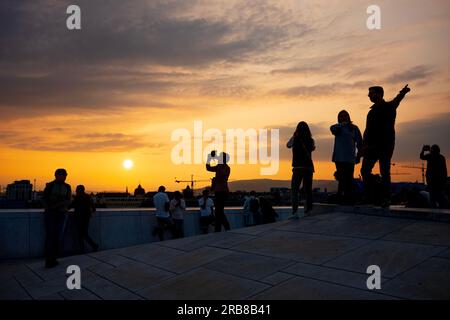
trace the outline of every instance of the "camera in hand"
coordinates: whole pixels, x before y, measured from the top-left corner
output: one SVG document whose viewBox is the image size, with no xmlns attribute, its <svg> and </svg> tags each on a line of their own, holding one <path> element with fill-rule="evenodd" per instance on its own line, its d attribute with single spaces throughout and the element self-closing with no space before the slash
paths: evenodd
<svg viewBox="0 0 450 320">
<path fill-rule="evenodd" d="M 423 148 L 424 151 L 430 151 L 431 147 L 430 149 L 430 145 L 424 145 Z"/>
</svg>

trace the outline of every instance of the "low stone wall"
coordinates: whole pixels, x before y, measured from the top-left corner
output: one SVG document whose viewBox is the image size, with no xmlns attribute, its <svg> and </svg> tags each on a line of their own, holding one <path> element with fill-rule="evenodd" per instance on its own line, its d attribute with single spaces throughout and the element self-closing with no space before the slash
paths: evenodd
<svg viewBox="0 0 450 320">
<path fill-rule="evenodd" d="M 98 209 L 91 221 L 90 228 L 90 235 L 100 246 L 100 250 L 112 249 L 156 241 L 160 240 L 152 235 L 152 231 L 156 224 L 155 209 L 141 208 L 143 209 Z M 43 257 L 45 235 L 43 210 L 0 210 L 0 260 L 20 258 Z M 62 255 L 76 254 L 79 247 L 77 234 L 73 216 L 69 215 L 66 217 L 65 230 L 62 241 L 63 245 Z M 185 216 L 184 229 L 186 237 L 200 234 L 199 217 L 199 210 L 193 208 L 188 210 Z M 226 208 L 226 214 L 232 229 L 244 227 L 243 214 L 242 208 Z M 284 220 L 290 216 L 291 209 L 286 207 L 277 207 L 276 210 L 279 215 L 279 220 Z M 166 238 L 170 238 L 171 234 L 167 233 Z"/>
</svg>

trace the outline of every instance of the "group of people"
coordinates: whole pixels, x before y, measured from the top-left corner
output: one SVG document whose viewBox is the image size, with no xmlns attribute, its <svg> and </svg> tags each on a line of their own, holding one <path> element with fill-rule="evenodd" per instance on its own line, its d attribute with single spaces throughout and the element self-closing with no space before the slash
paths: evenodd
<svg viewBox="0 0 450 320">
<path fill-rule="evenodd" d="M 378 86 L 369 88 L 368 97 L 373 104 L 367 116 L 366 127 L 363 135 L 352 121 L 348 111 L 342 110 L 338 115 L 338 122 L 329 128 L 335 139 L 332 159 L 336 167 L 335 177 L 338 181 L 338 193 L 343 203 L 352 204 L 353 180 L 355 166 L 362 160 L 361 171 L 365 190 L 364 203 L 375 203 L 377 198 L 382 207 L 387 207 L 390 203 L 390 167 L 395 144 L 395 124 L 397 107 L 410 90 L 407 84 L 392 101 L 384 101 L 384 89 Z M 76 187 L 76 195 L 72 201 L 71 186 L 65 182 L 68 173 L 63 168 L 55 171 L 55 180 L 47 184 L 44 194 L 46 238 L 45 247 L 45 263 L 48 268 L 57 265 L 58 248 L 65 218 L 65 213 L 73 207 L 82 252 L 86 241 L 95 252 L 99 247 L 88 234 L 89 221 L 95 209 L 92 199 L 85 191 L 84 186 L 80 185 Z M 230 225 L 224 211 L 225 203 L 229 192 L 228 181 L 230 174 L 229 155 L 224 152 L 218 154 L 213 150 L 208 156 L 206 163 L 206 170 L 215 173 L 211 186 L 215 196 L 214 202 L 209 196 L 209 190 L 204 190 L 202 196 L 198 201 L 200 216 L 200 227 L 203 233 L 207 233 L 212 223 L 216 232 L 230 229 Z M 298 124 L 294 133 L 287 143 L 287 147 L 292 149 L 292 178 L 291 182 L 292 200 L 292 213 L 294 218 L 298 218 L 300 185 L 305 193 L 305 214 L 309 213 L 313 207 L 312 187 L 314 168 L 312 153 L 316 147 L 308 124 L 303 121 Z M 176 191 L 171 201 L 165 191 L 165 187 L 161 186 L 153 198 L 156 213 L 157 225 L 152 233 L 163 241 L 165 229 L 170 229 L 174 238 L 183 237 L 183 224 L 186 205 L 181 192 Z M 429 187 L 432 206 L 445 207 L 449 204 L 443 191 L 447 180 L 446 159 L 440 153 L 439 146 L 424 146 L 419 158 L 427 161 L 427 183 Z M 269 201 L 263 197 L 257 198 L 253 191 L 244 203 L 244 221 L 246 225 L 275 222 L 277 215 Z M 378 161 L 381 175 L 379 183 L 372 171 Z M 218 163 L 212 165 L 213 160 Z"/>
<path fill-rule="evenodd" d="M 342 204 L 354 204 L 353 191 L 353 186 L 355 165 L 362 160 L 361 173 L 364 185 L 364 197 L 361 203 L 379 204 L 383 207 L 389 207 L 391 196 L 391 160 L 395 145 L 395 124 L 397 108 L 407 93 L 411 91 L 407 84 L 392 101 L 384 101 L 384 89 L 379 86 L 370 87 L 368 97 L 373 104 L 367 116 L 366 127 L 363 136 L 359 129 L 352 121 L 348 111 L 343 110 L 338 113 L 338 122 L 329 128 L 335 138 L 332 159 L 336 167 L 335 177 L 338 182 L 338 196 Z M 287 143 L 287 147 L 292 149 L 292 178 L 291 183 L 293 216 L 298 217 L 299 188 L 302 184 L 305 195 L 305 215 L 312 210 L 312 185 L 314 169 L 312 154 L 316 147 L 307 123 L 302 121 L 298 125 L 293 135 Z M 427 182 L 430 192 L 431 206 L 438 206 L 445 208 L 448 202 L 444 193 L 447 177 L 446 161 L 438 146 L 436 145 L 430 147 L 425 145 L 419 158 L 427 161 Z M 379 162 L 380 175 L 371 174 L 376 162 Z"/>
<path fill-rule="evenodd" d="M 67 170 L 58 168 L 55 172 L 55 180 L 47 184 L 44 190 L 43 199 L 45 210 L 44 216 L 46 233 L 45 244 L 45 267 L 50 268 L 58 264 L 57 258 L 60 244 L 62 243 L 63 226 L 65 221 L 66 214 L 72 207 L 77 228 L 80 247 L 81 252 L 84 252 L 86 242 L 91 246 L 94 251 L 97 251 L 99 247 L 89 235 L 88 231 L 90 218 L 96 210 L 92 198 L 85 191 L 85 187 L 82 185 L 77 186 L 75 196 L 72 200 L 72 195 L 71 186 L 65 182 L 67 177 Z"/>
<path fill-rule="evenodd" d="M 86 241 L 94 251 L 98 251 L 99 245 L 90 237 L 88 232 L 90 220 L 96 209 L 92 199 L 85 191 L 85 187 L 81 185 L 77 186 L 75 196 L 72 200 L 72 190 L 70 185 L 66 183 L 67 171 L 63 168 L 55 170 L 55 179 L 46 185 L 43 196 L 45 228 L 46 232 L 45 245 L 45 266 L 50 269 L 58 264 L 57 259 L 61 244 L 66 216 L 70 209 L 74 209 L 73 213 L 77 227 L 80 251 L 84 253 Z M 206 166 L 207 170 L 216 173 L 211 188 L 215 193 L 215 203 L 209 196 L 209 190 L 204 190 L 202 196 L 198 201 L 200 214 L 200 226 L 203 233 L 208 233 L 210 224 L 214 224 L 216 232 L 220 232 L 223 226 L 226 230 L 230 230 L 230 225 L 225 215 L 224 208 L 226 199 L 229 191 L 228 186 L 228 178 L 230 174 L 230 168 L 227 163 L 229 156 L 225 153 L 217 155 L 213 151 L 209 156 Z M 166 193 L 164 186 L 160 186 L 153 199 L 156 212 L 157 225 L 152 233 L 159 236 L 160 240 L 164 239 L 164 229 L 170 229 L 173 238 L 180 238 L 184 236 L 184 216 L 186 209 L 186 204 L 181 192 L 176 191 L 171 201 Z M 221 158 L 217 165 L 211 166 L 211 160 Z"/>
<path fill-rule="evenodd" d="M 206 169 L 211 172 L 215 172 L 215 176 L 212 180 L 211 190 L 215 192 L 215 202 L 209 196 L 209 189 L 203 190 L 202 196 L 198 201 L 200 216 L 200 227 L 203 234 L 208 233 L 210 225 L 214 224 L 215 232 L 220 232 L 223 226 L 225 230 L 230 230 L 230 225 L 224 211 L 225 202 L 229 192 L 228 183 L 228 179 L 231 171 L 228 164 L 229 156 L 225 153 L 216 154 L 216 151 L 212 151 L 208 156 L 206 164 Z M 165 186 L 160 186 L 157 194 L 154 195 L 153 201 L 156 212 L 157 224 L 153 231 L 153 235 L 158 236 L 161 241 L 164 240 L 165 229 L 171 231 L 173 238 L 180 238 L 184 236 L 183 231 L 184 227 L 183 224 L 186 205 L 181 192 L 176 191 L 171 201 L 165 191 Z M 214 159 L 218 160 L 216 165 L 210 165 Z"/>
<path fill-rule="evenodd" d="M 263 224 L 275 222 L 278 217 L 277 213 L 274 209 L 271 203 L 265 196 L 257 197 L 255 191 L 251 191 L 249 195 L 245 199 L 243 209 L 243 213 L 244 225 L 247 226 Z"/>
</svg>

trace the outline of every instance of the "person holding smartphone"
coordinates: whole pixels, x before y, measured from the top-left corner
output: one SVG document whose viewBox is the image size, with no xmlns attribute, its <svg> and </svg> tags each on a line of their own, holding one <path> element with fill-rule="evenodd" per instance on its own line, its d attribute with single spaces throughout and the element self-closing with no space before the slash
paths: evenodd
<svg viewBox="0 0 450 320">
<path fill-rule="evenodd" d="M 430 194 L 430 200 L 432 209 L 437 207 L 442 208 L 448 208 L 448 200 L 444 192 L 447 181 L 447 173 L 446 160 L 444 156 L 440 153 L 440 148 L 437 144 L 430 147 L 429 145 L 424 145 L 420 154 L 420 158 L 427 161 L 426 179 Z"/>
<path fill-rule="evenodd" d="M 215 177 L 213 178 L 212 189 L 215 194 L 215 207 L 216 211 L 215 216 L 215 232 L 220 232 L 223 226 L 226 230 L 230 230 L 230 226 L 224 211 L 225 201 L 227 197 L 229 192 L 228 183 L 228 179 L 230 175 L 231 170 L 227 163 L 230 156 L 224 152 L 219 154 L 218 155 L 216 151 L 212 151 L 208 156 L 206 164 L 206 170 L 211 172 L 215 172 Z M 215 159 L 219 162 L 216 166 L 211 166 L 211 161 Z"/>
</svg>

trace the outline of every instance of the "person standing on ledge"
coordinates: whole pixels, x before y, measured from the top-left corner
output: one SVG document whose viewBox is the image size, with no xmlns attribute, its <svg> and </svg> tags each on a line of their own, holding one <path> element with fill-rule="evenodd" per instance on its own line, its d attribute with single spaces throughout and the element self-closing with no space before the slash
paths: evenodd
<svg viewBox="0 0 450 320">
<path fill-rule="evenodd" d="M 46 184 L 43 195 L 45 228 L 46 235 L 45 242 L 45 268 L 51 268 L 58 265 L 57 257 L 58 257 L 65 216 L 71 203 L 71 186 L 65 182 L 67 175 L 67 171 L 64 169 L 57 169 L 55 172 L 55 180 Z"/>
<path fill-rule="evenodd" d="M 447 181 L 447 173 L 446 160 L 444 156 L 440 153 L 440 147 L 437 145 L 432 145 L 431 147 L 428 145 L 424 145 L 420 154 L 420 159 L 427 161 L 426 178 L 430 194 L 430 202 L 432 208 L 436 208 L 438 203 L 439 208 L 444 209 L 448 208 L 448 200 L 445 194 L 445 188 Z"/>
<path fill-rule="evenodd" d="M 85 241 L 90 245 L 94 252 L 98 251 L 99 246 L 94 241 L 89 235 L 89 226 L 90 220 L 93 214 L 96 210 L 94 203 L 90 195 L 85 193 L 85 187 L 82 185 L 78 185 L 76 189 L 76 194 L 70 206 L 72 208 L 74 208 L 75 219 L 78 231 L 78 234 L 81 254 L 85 252 Z"/>
<path fill-rule="evenodd" d="M 211 189 L 215 191 L 215 207 L 216 211 L 215 216 L 215 232 L 221 232 L 222 226 L 223 225 L 226 231 L 230 230 L 230 226 L 224 211 L 225 201 L 227 197 L 229 192 L 228 183 L 228 179 L 230 175 L 231 170 L 227 163 L 229 159 L 229 155 L 224 152 L 217 156 L 216 151 L 212 151 L 208 156 L 206 164 L 206 170 L 211 172 L 215 172 Z M 217 159 L 219 163 L 215 166 L 211 166 L 211 162 L 213 159 Z"/>
<path fill-rule="evenodd" d="M 303 121 L 298 123 L 297 127 L 293 135 L 287 143 L 287 147 L 292 149 L 293 158 L 292 159 L 292 178 L 291 182 L 292 204 L 292 212 L 294 220 L 299 218 L 298 212 L 300 187 L 303 181 L 303 188 L 306 194 L 304 213 L 307 214 L 312 210 L 313 203 L 312 194 L 312 185 L 314 169 L 312 158 L 312 153 L 315 149 L 315 143 L 312 137 L 311 132 L 307 123 Z"/>
<path fill-rule="evenodd" d="M 363 148 L 362 153 L 363 159 L 361 171 L 365 189 L 365 197 L 364 202 L 373 202 L 373 197 L 380 198 L 382 207 L 386 207 L 390 206 L 391 188 L 390 166 L 395 144 L 395 123 L 398 106 L 408 92 L 411 92 L 407 84 L 392 101 L 384 101 L 384 89 L 379 86 L 370 87 L 368 97 L 373 104 L 367 116 L 366 127 L 363 137 Z M 378 195 L 373 194 L 372 170 L 378 160 L 379 162 L 382 186 L 382 194 Z"/>
<path fill-rule="evenodd" d="M 171 230 L 173 233 L 173 225 L 171 217 L 169 212 L 170 206 L 170 201 L 168 196 L 165 191 L 167 190 L 164 186 L 160 186 L 157 193 L 153 196 L 153 200 L 154 206 L 156 210 L 156 225 L 153 231 L 152 235 L 154 236 L 158 235 L 160 241 L 164 241 L 164 232 L 166 228 Z"/>
<path fill-rule="evenodd" d="M 341 110 L 338 115 L 338 123 L 331 126 L 330 129 L 331 133 L 335 136 L 332 160 L 335 164 L 336 168 L 336 178 L 338 181 L 338 191 L 339 203 L 348 205 L 353 203 L 353 190 L 354 172 L 355 164 L 360 163 L 360 154 L 362 147 L 362 136 L 358 127 L 352 123 L 349 113 L 345 110 Z M 357 155 L 356 149 L 359 151 Z"/>
</svg>

